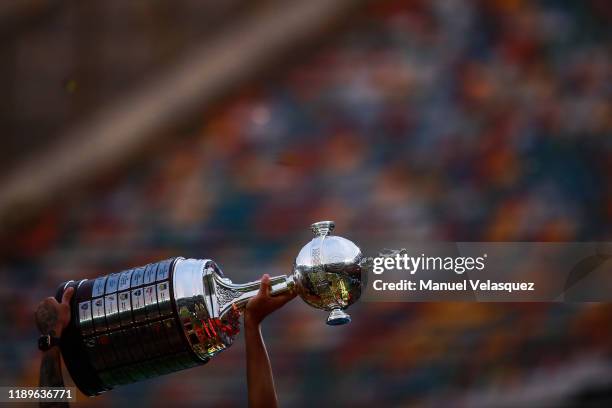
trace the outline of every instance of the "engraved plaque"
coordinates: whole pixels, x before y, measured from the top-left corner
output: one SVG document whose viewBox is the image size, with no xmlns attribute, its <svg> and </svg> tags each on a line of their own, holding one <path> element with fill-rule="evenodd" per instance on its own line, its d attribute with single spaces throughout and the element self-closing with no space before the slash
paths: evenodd
<svg viewBox="0 0 612 408">
<path fill-rule="evenodd" d="M 156 277 L 157 269 L 157 264 L 149 264 L 151 265 L 147 265 L 147 266 L 144 273 L 144 285 L 149 284 L 155 281 Z"/>
<path fill-rule="evenodd" d="M 131 301 L 132 307 L 133 317 L 135 322 L 144 321 L 146 318 L 145 306 L 144 297 L 144 292 L 143 288 L 133 289 L 131 293 L 132 295 Z"/>
<path fill-rule="evenodd" d="M 92 297 L 96 297 L 104 295 L 105 288 L 106 282 L 106 276 L 102 276 L 104 277 L 97 278 L 94 282 L 93 288 L 92 291 Z"/>
<path fill-rule="evenodd" d="M 131 288 L 134 288 L 143 284 L 144 272 L 145 268 L 143 267 L 138 267 L 133 270 L 132 277 Z"/>
<path fill-rule="evenodd" d="M 108 294 L 116 292 L 118 287 L 119 280 L 120 274 L 116 273 L 108 276 L 107 282 L 106 285 L 106 292 L 104 293 Z"/>
<path fill-rule="evenodd" d="M 105 312 L 107 324 L 110 330 L 119 327 L 119 320 L 117 304 L 117 295 L 118 294 L 115 293 L 105 296 Z"/>
<path fill-rule="evenodd" d="M 91 305 L 91 301 L 85 301 L 78 304 L 79 324 L 82 334 L 85 335 L 91 334 L 93 331 L 93 327 Z"/>
<path fill-rule="evenodd" d="M 151 285 L 144 288 L 144 298 L 146 311 L 148 319 L 153 319 L 159 316 L 159 312 L 157 302 L 156 285 Z"/>
<path fill-rule="evenodd" d="M 119 279 L 118 290 L 122 291 L 126 290 L 130 288 L 131 281 L 131 277 L 133 272 L 133 270 L 129 270 L 122 273 L 121 274 Z"/>
<path fill-rule="evenodd" d="M 130 326 L 133 322 L 132 318 L 131 307 L 131 297 L 129 291 L 127 291 L 118 293 L 118 302 L 119 318 L 121 326 Z"/>
<path fill-rule="evenodd" d="M 104 308 L 105 310 L 104 298 L 97 298 L 92 300 L 92 315 L 94 326 L 96 332 L 104 332 L 107 328 L 105 318 L 105 313 Z"/>
</svg>

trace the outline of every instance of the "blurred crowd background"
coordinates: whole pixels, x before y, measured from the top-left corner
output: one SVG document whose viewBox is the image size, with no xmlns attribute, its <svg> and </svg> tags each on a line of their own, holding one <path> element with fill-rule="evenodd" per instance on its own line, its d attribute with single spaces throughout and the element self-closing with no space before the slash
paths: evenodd
<svg viewBox="0 0 612 408">
<path fill-rule="evenodd" d="M 407 242 L 446 241 L 602 241 L 611 239 L 612 79 L 612 3 L 605 1 L 438 0 L 361 2 L 304 47 L 293 50 L 265 70 L 199 110 L 180 126 L 168 126 L 143 153 L 50 200 L 32 216 L 0 232 L 2 246 L 0 303 L 0 385 L 35 385 L 39 361 L 32 315 L 37 302 L 64 280 L 91 277 L 174 256 L 213 258 L 236 283 L 257 278 L 263 273 L 289 273 L 296 253 L 309 238 L 309 224 L 322 219 L 336 220 L 336 232 L 357 242 L 367 254 L 378 253 L 377 240 L 393 235 Z M 281 404 L 288 406 L 579 406 L 610 406 L 612 399 L 612 308 L 609 304 L 361 303 L 352 308 L 353 323 L 343 327 L 326 327 L 324 314 L 296 300 L 265 322 L 264 333 L 274 369 Z M 43 150 L 61 136 L 63 127 L 121 97 L 121 91 L 161 70 L 203 36 L 209 38 L 237 13 L 249 15 L 257 7 L 239 2 L 181 2 L 101 2 L 86 22 L 74 7 L 52 1 L 60 14 L 39 13 L 9 44 L 15 58 L 10 83 L 13 102 L 5 99 L 2 154 L 10 165 L 31 150 Z M 93 406 L 169 405 L 243 406 L 247 404 L 243 337 L 207 365 L 116 390 L 82 403 Z M 74 54 L 69 28 L 85 35 Z"/>
</svg>

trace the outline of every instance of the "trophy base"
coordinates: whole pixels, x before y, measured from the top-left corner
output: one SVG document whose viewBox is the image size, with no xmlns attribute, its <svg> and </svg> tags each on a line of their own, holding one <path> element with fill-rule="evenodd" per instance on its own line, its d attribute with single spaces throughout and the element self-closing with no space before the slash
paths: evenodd
<svg viewBox="0 0 612 408">
<path fill-rule="evenodd" d="M 343 325 L 348 323 L 352 321 L 351 320 L 350 315 L 349 315 L 340 309 L 335 309 L 330 312 L 330 313 L 327 319 L 326 324 L 334 326 L 339 325 Z"/>
</svg>

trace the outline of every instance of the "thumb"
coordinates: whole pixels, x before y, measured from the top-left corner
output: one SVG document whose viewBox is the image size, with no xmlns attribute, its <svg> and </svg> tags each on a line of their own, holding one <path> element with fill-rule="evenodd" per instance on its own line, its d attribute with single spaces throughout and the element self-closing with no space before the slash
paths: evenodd
<svg viewBox="0 0 612 408">
<path fill-rule="evenodd" d="M 74 293 L 74 287 L 68 287 L 64 292 L 62 296 L 61 303 L 68 306 L 70 305 L 70 301 Z"/>
</svg>

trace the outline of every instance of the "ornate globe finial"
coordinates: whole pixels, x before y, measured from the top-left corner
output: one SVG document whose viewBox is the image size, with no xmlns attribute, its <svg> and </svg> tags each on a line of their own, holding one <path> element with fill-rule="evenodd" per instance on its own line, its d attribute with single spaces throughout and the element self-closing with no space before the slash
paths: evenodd
<svg viewBox="0 0 612 408">
<path fill-rule="evenodd" d="M 326 323 L 330 325 L 340 325 L 350 322 L 350 316 L 345 312 L 346 308 L 357 300 L 361 294 L 362 265 L 364 258 L 359 247 L 349 240 L 342 237 L 331 234 L 335 226 L 334 221 L 320 221 L 310 225 L 315 237 L 301 249 L 296 259 L 292 276 L 296 291 L 305 302 L 314 307 L 330 312 Z"/>
<path fill-rule="evenodd" d="M 311 228 L 312 232 L 317 236 L 327 236 L 330 232 L 334 230 L 335 226 L 335 225 L 334 221 L 322 221 L 311 224 Z"/>
</svg>

